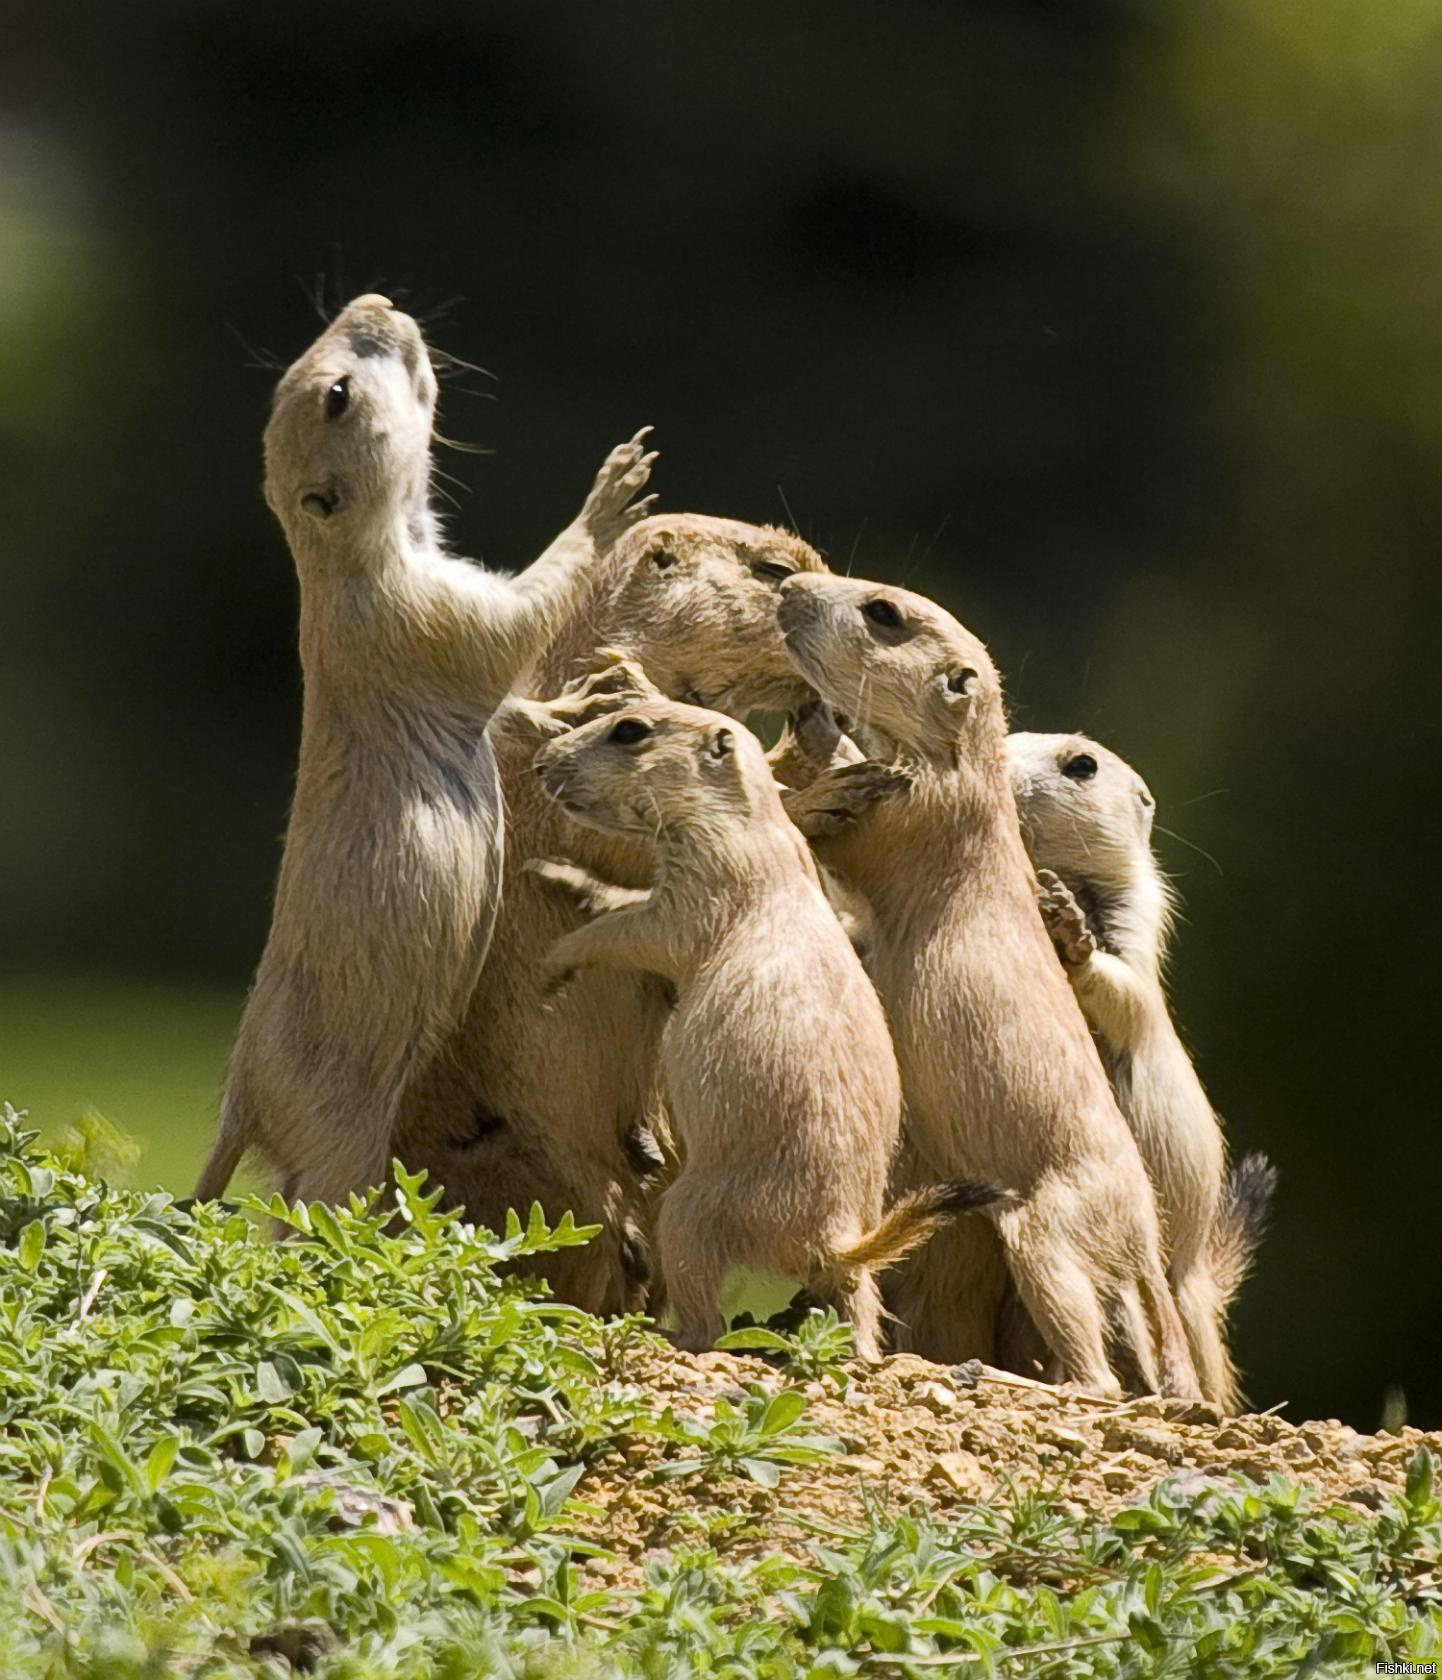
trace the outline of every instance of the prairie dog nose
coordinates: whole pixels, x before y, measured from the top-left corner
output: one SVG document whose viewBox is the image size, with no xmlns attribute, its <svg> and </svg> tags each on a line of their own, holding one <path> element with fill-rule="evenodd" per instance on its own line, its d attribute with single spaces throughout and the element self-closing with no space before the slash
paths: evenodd
<svg viewBox="0 0 1442 1680">
<path fill-rule="evenodd" d="M 346 306 L 347 311 L 392 311 L 395 306 L 389 298 L 377 293 L 369 293 L 358 296 Z"/>
</svg>

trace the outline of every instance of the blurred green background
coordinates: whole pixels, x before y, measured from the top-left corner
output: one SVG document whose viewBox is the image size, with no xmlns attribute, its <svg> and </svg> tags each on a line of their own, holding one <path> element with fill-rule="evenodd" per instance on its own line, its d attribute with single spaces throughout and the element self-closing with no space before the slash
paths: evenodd
<svg viewBox="0 0 1442 1680">
<path fill-rule="evenodd" d="M 664 506 L 794 521 L 839 564 L 935 592 L 993 644 L 1021 727 L 1090 729 L 1140 765 L 1160 799 L 1161 848 L 1187 904 L 1174 970 L 1176 1008 L 1237 1147 L 1267 1149 L 1283 1172 L 1276 1224 L 1238 1315 L 1238 1346 L 1255 1401 L 1374 1426 L 1393 1387 L 1416 1422 L 1442 1422 L 1435 1007 L 1438 551 L 1442 522 L 1442 0 L 1147 3 L 647 3 L 137 3 L 9 7 L 0 107 L 0 1091 L 53 1133 L 92 1105 L 147 1141 L 138 1174 L 186 1189 L 207 1141 L 229 1036 L 264 937 L 300 717 L 292 569 L 258 494 L 260 435 L 273 373 L 315 334 L 316 309 L 377 286 L 432 317 L 436 341 L 495 372 L 447 392 L 443 429 L 495 455 L 447 461 L 455 543 L 500 564 L 524 562 L 574 511 L 605 448 L 646 420 L 657 425 Z"/>
</svg>

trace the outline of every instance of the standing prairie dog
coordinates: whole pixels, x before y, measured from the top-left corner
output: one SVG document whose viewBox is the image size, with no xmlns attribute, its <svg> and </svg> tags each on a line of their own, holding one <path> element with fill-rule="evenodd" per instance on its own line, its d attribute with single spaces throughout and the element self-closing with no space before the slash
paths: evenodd
<svg viewBox="0 0 1442 1680">
<path fill-rule="evenodd" d="M 892 741 L 912 787 L 819 849 L 869 901 L 873 917 L 870 968 L 892 1024 L 905 1093 L 909 1152 L 933 1175 L 992 1178 L 1016 1197 L 993 1215 L 1016 1290 L 1066 1377 L 1105 1394 L 1122 1391 L 1108 1349 L 1149 1389 L 1194 1396 L 1197 1378 L 1165 1275 L 1154 1195 L 1134 1140 L 1113 1098 L 1086 1026 L 1037 914 L 1033 873 L 1022 844 L 1005 758 L 1005 718 L 999 677 L 983 645 L 940 607 L 915 593 L 858 580 L 807 576 L 783 585 L 779 622 L 799 671 L 840 711 Z M 898 1297 L 915 1351 L 955 1354 L 948 1317 L 955 1312 L 986 1334 L 1002 1302 L 1006 1278 L 982 1250 L 976 1270 L 919 1291 L 898 1280 Z M 969 1351 L 987 1357 L 985 1340 Z"/>
<path fill-rule="evenodd" d="M 506 1211 L 538 1201 L 554 1220 L 567 1210 L 604 1228 L 589 1245 L 546 1256 L 541 1267 L 558 1296 L 596 1313 L 618 1313 L 642 1305 L 651 1276 L 646 1237 L 653 1189 L 666 1167 L 666 1119 L 660 1079 L 660 1039 L 670 1010 L 668 988 L 657 976 L 640 972 L 584 974 L 553 999 L 542 991 L 544 957 L 553 943 L 583 918 L 574 901 L 522 867 L 528 859 L 565 855 L 607 880 L 642 889 L 651 881 L 651 853 L 638 836 L 583 826 L 546 795 L 530 765 L 538 744 L 534 728 L 576 711 L 562 690 L 597 662 L 598 652 L 640 672 L 656 697 L 694 701 L 742 718 L 753 709 L 791 710 L 812 697 L 787 656 L 776 621 L 777 589 L 794 572 L 825 570 L 817 552 L 791 532 L 697 513 L 650 516 L 626 532 L 589 579 L 539 664 L 491 727 L 507 809 L 508 879 L 494 937 L 465 1019 L 405 1102 L 399 1152 L 411 1168 L 424 1167 L 476 1221 L 500 1229 Z M 844 795 L 868 788 L 863 778 L 838 791 Z"/>
<path fill-rule="evenodd" d="M 1172 1021 L 1161 982 L 1172 897 L 1149 845 L 1155 802 L 1143 779 L 1115 753 L 1082 735 L 1015 733 L 1006 743 L 1023 836 L 1042 885 L 1041 909 L 1156 1190 L 1168 1240 L 1168 1270 L 1205 1397 L 1231 1410 L 1237 1404 L 1237 1383 L 1223 1336 L 1225 1315 L 1259 1239 L 1275 1177 L 1262 1156 L 1249 1157 L 1225 1184 L 1225 1147 L 1219 1123 Z"/>
<path fill-rule="evenodd" d="M 484 726 L 518 676 L 541 652 L 602 554 L 648 508 L 631 502 L 651 472 L 641 435 L 610 454 L 580 515 L 529 569 L 510 579 L 445 553 L 429 500 L 430 452 L 437 383 L 420 329 L 385 298 L 366 294 L 348 305 L 279 382 L 265 438 L 265 492 L 290 544 L 300 583 L 300 649 L 305 688 L 299 768 L 268 940 L 232 1053 L 217 1140 L 197 1187 L 201 1198 L 220 1195 L 245 1148 L 257 1145 L 277 1167 L 287 1196 L 331 1201 L 386 1180 L 400 1097 L 464 1010 L 489 939 L 501 884 L 503 819 L 495 762 Z"/>
<path fill-rule="evenodd" d="M 1000 1194 L 984 1185 L 952 1184 L 918 1190 L 883 1215 L 883 1196 L 900 1124 L 900 1080 L 880 1002 L 824 896 L 808 846 L 787 817 L 759 741 L 727 717 L 694 707 L 656 702 L 596 720 L 540 750 L 535 765 L 546 790 L 580 823 L 646 843 L 655 853 L 655 877 L 649 892 L 590 884 L 597 917 L 556 942 L 547 965 L 554 986 L 587 967 L 655 973 L 676 988 L 676 1005 L 663 1050 L 667 1093 L 685 1164 L 660 1201 L 657 1245 L 682 1347 L 709 1348 L 723 1326 L 718 1302 L 730 1270 L 743 1265 L 796 1276 L 853 1323 L 860 1357 L 879 1358 L 880 1297 L 873 1274 L 923 1241 L 947 1213 L 992 1205 Z M 581 872 L 558 866 L 574 887 Z"/>
</svg>

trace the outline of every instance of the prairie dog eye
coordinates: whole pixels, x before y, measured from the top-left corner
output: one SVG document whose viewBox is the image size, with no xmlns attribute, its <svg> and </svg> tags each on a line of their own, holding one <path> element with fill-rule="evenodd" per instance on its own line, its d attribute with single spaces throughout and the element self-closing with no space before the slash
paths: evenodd
<svg viewBox="0 0 1442 1680">
<path fill-rule="evenodd" d="M 653 551 L 649 556 L 650 561 L 657 571 L 664 571 L 670 569 L 676 562 L 676 556 L 665 548 L 660 548 Z"/>
<path fill-rule="evenodd" d="M 344 413 L 348 406 L 350 391 L 350 376 L 344 376 L 331 385 L 325 397 L 324 407 L 325 417 L 329 420 L 334 420 Z"/>
<path fill-rule="evenodd" d="M 964 695 L 971 693 L 978 679 L 978 673 L 971 667 L 961 667 L 948 674 L 947 687 L 952 694 Z"/>
<path fill-rule="evenodd" d="M 718 760 L 726 758 L 734 749 L 734 736 L 731 730 L 727 728 L 718 728 L 715 732 L 708 745 L 708 752 L 711 757 Z"/>
<path fill-rule="evenodd" d="M 639 719 L 630 718 L 619 721 L 612 729 L 609 736 L 611 740 L 623 745 L 635 744 L 649 736 L 652 732 L 651 727 Z"/>
<path fill-rule="evenodd" d="M 871 622 L 882 628 L 894 630 L 901 627 L 902 621 L 900 615 L 892 604 L 883 598 L 878 597 L 866 602 L 862 609 L 863 615 Z"/>
<path fill-rule="evenodd" d="M 756 577 L 771 583 L 782 583 L 794 575 L 794 568 L 781 563 L 771 562 L 759 562 L 753 568 L 753 572 Z"/>
<path fill-rule="evenodd" d="M 1098 767 L 1097 762 L 1091 754 L 1082 753 L 1074 756 L 1062 766 L 1062 773 L 1068 778 L 1079 782 L 1088 781 L 1096 775 Z"/>
</svg>

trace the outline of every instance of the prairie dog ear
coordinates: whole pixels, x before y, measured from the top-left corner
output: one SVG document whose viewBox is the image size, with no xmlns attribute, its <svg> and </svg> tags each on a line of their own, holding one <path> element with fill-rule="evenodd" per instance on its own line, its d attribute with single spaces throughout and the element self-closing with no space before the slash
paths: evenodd
<svg viewBox="0 0 1442 1680">
<path fill-rule="evenodd" d="M 966 703 L 975 697 L 980 687 L 980 676 L 972 666 L 959 665 L 944 672 L 941 681 L 943 694 L 948 704 L 957 705 Z"/>
<path fill-rule="evenodd" d="M 1139 825 L 1141 836 L 1144 842 L 1149 844 L 1156 810 L 1155 798 L 1145 784 L 1138 780 L 1137 797 L 1139 812 Z"/>
<path fill-rule="evenodd" d="M 718 762 L 723 761 L 732 755 L 735 749 L 735 739 L 733 731 L 726 727 L 718 727 L 711 734 L 708 740 L 706 750 L 708 757 Z"/>
<path fill-rule="evenodd" d="M 650 576 L 675 575 L 685 569 L 686 556 L 674 537 L 666 533 L 658 533 L 647 546 L 642 564 Z"/>
</svg>

